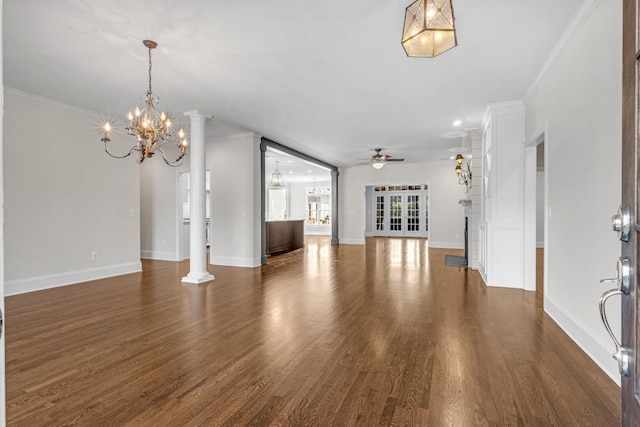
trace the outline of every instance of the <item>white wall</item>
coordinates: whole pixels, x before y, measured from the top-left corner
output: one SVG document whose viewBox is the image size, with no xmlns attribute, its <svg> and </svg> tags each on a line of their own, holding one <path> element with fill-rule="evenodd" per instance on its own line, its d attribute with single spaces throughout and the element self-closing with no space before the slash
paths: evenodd
<svg viewBox="0 0 640 427">
<path fill-rule="evenodd" d="M 252 133 L 243 133 L 207 141 L 207 164 L 211 166 L 212 215 L 211 222 L 211 264 L 247 267 L 255 267 L 261 265 L 261 214 L 260 138 Z"/>
<path fill-rule="evenodd" d="M 546 123 L 548 127 L 545 143 L 547 158 L 545 165 L 548 175 L 548 205 L 550 210 L 547 223 L 546 255 L 547 259 L 545 309 L 558 323 L 614 380 L 619 381 L 616 362 L 610 357 L 614 348 L 600 320 L 597 307 L 600 294 L 612 285 L 601 285 L 598 279 L 615 276 L 615 264 L 620 252 L 620 245 L 610 226 L 610 218 L 620 202 L 621 140 L 621 3 L 613 1 L 600 1 L 594 10 L 546 75 L 526 100 L 528 140 Z M 619 302 L 608 305 L 608 314 L 614 329 L 619 335 Z"/>
<path fill-rule="evenodd" d="M 141 257 L 145 258 L 172 261 L 181 261 L 183 257 L 179 248 L 182 242 L 177 240 L 179 236 L 178 227 L 181 227 L 178 216 L 179 210 L 177 194 L 179 172 L 189 170 L 189 157 L 185 157 L 183 165 L 178 168 L 168 167 L 161 158 L 157 156 L 146 160 L 139 166 L 140 172 L 141 240 Z"/>
<path fill-rule="evenodd" d="M 464 248 L 464 208 L 457 202 L 466 198 L 465 187 L 459 184 L 454 170 L 455 165 L 452 161 L 426 164 L 409 164 L 387 165 L 379 171 L 369 166 L 360 166 L 340 170 L 339 181 L 340 219 L 339 241 L 345 244 L 364 244 L 365 217 L 364 194 L 367 185 L 429 184 L 429 237 L 429 247 Z"/>
<path fill-rule="evenodd" d="M 46 100 L 12 91 L 6 91 L 4 109 L 5 247 L 6 296 L 14 294 L 132 272 L 140 270 L 140 240 L 139 165 L 131 158 L 116 160 L 107 155 L 99 138 L 99 118 L 92 114 Z M 91 252 L 97 252 L 99 259 L 92 261 Z"/>
</svg>

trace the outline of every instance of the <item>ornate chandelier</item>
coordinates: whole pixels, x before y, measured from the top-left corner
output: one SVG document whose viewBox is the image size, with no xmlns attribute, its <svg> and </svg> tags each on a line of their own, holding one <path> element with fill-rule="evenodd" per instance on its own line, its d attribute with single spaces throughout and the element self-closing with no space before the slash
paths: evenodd
<svg viewBox="0 0 640 427">
<path fill-rule="evenodd" d="M 135 137 L 136 143 L 123 157 L 110 153 L 107 145 L 110 141 L 110 135 L 114 128 L 113 123 L 106 121 L 102 127 L 104 134 L 101 140 L 105 145 L 105 152 L 115 158 L 122 159 L 136 153 L 136 160 L 140 165 L 146 157 L 150 158 L 158 152 L 167 165 L 174 167 L 181 166 L 183 158 L 186 154 L 188 143 L 184 129 L 180 128 L 176 133 L 173 121 L 167 113 L 158 111 L 156 107 L 159 99 L 152 91 L 152 80 L 151 73 L 152 69 L 151 50 L 157 48 L 157 43 L 150 40 L 144 40 L 143 44 L 149 49 L 149 66 L 148 70 L 149 86 L 145 98 L 146 106 L 141 109 L 137 106 L 134 111 L 129 111 L 127 115 L 128 124 L 125 128 L 127 134 Z M 163 146 L 173 139 L 177 145 L 179 152 L 176 159 L 171 161 L 167 158 Z"/>
<path fill-rule="evenodd" d="M 406 8 L 405 20 L 402 38 L 402 44 L 408 57 L 434 57 L 452 48 L 457 45 L 452 0 L 417 0 Z"/>
</svg>

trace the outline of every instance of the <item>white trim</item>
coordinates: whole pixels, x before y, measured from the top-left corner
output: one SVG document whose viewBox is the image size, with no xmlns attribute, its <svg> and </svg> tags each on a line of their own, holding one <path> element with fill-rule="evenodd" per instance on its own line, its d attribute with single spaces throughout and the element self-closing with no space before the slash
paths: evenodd
<svg viewBox="0 0 640 427">
<path fill-rule="evenodd" d="M 564 31 L 560 38 L 554 47 L 543 65 L 530 85 L 525 92 L 525 99 L 529 97 L 535 89 L 546 76 L 550 70 L 561 56 L 570 43 L 588 19 L 595 8 L 598 4 L 600 0 L 585 0 L 578 11 Z"/>
<path fill-rule="evenodd" d="M 215 256 L 211 256 L 210 264 L 215 265 L 224 266 L 241 267 L 245 267 L 252 268 L 261 266 L 261 257 L 250 258 L 240 257 L 231 257 Z"/>
<path fill-rule="evenodd" d="M 544 242 L 545 241 L 537 241 L 536 244 L 536 248 L 543 248 L 545 247 Z"/>
<path fill-rule="evenodd" d="M 428 241 L 428 247 L 433 248 L 455 249 L 464 249 L 464 243 L 458 242 L 440 242 L 429 240 Z"/>
<path fill-rule="evenodd" d="M 141 250 L 140 255 L 141 259 L 147 259 L 165 261 L 183 261 L 178 258 L 175 252 L 169 252 L 153 251 Z M 184 258 L 187 259 L 189 258 Z"/>
<path fill-rule="evenodd" d="M 103 114 L 96 112 L 91 110 L 85 109 L 58 101 L 53 99 L 47 98 L 27 92 L 13 88 L 7 87 L 5 85 L 4 90 L 7 93 L 25 98 L 38 102 L 73 111 L 79 113 L 99 118 L 103 116 Z"/>
<path fill-rule="evenodd" d="M 364 245 L 365 243 L 365 239 L 363 238 L 361 239 L 340 239 L 340 244 L 349 245 Z"/>
<path fill-rule="evenodd" d="M 617 364 L 611 356 L 614 351 L 613 346 L 609 343 L 592 334 L 587 327 L 574 317 L 570 315 L 568 311 L 545 295 L 544 304 L 545 311 L 558 325 L 619 387 L 621 382 L 620 375 L 618 371 Z"/>
<path fill-rule="evenodd" d="M 5 296 L 15 295 L 35 291 L 69 285 L 121 275 L 140 272 L 142 271 L 142 267 L 141 262 L 129 263 L 91 269 L 81 270 L 22 279 L 5 281 Z"/>
</svg>

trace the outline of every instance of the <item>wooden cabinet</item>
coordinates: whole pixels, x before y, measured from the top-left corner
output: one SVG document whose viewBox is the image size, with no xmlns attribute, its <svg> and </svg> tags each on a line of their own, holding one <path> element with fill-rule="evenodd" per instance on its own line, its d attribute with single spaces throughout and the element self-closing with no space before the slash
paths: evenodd
<svg viewBox="0 0 640 427">
<path fill-rule="evenodd" d="M 266 227 L 266 254 L 269 255 L 285 252 L 304 247 L 304 220 L 283 220 L 281 221 L 268 221 L 265 223 Z"/>
</svg>

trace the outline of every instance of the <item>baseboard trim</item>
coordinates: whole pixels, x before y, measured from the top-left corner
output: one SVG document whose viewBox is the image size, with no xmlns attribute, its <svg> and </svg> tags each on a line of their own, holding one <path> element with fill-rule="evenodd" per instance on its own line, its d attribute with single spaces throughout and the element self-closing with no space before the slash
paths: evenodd
<svg viewBox="0 0 640 427">
<path fill-rule="evenodd" d="M 546 296 L 544 302 L 544 310 L 558 325 L 619 387 L 621 383 L 620 375 L 618 371 L 617 363 L 611 356 L 614 350 L 613 346 L 604 342 L 598 337 L 591 333 L 587 327 L 567 312 L 561 305 L 556 303 Z"/>
<path fill-rule="evenodd" d="M 142 267 L 141 262 L 128 263 L 91 269 L 74 271 L 50 275 L 14 280 L 5 281 L 5 296 L 9 296 L 36 291 L 69 285 L 121 275 L 139 272 L 142 271 Z"/>
<path fill-rule="evenodd" d="M 351 245 L 364 245 L 365 243 L 365 239 L 340 239 L 340 244 Z"/>
<path fill-rule="evenodd" d="M 175 252 L 171 252 L 151 251 L 141 250 L 140 255 L 142 259 L 147 259 L 165 261 L 183 261 L 178 259 L 177 260 L 177 256 Z"/>
<path fill-rule="evenodd" d="M 432 248 L 454 249 L 464 249 L 464 243 L 454 242 L 441 242 L 430 240 L 428 242 L 428 246 Z"/>
<path fill-rule="evenodd" d="M 261 257 L 252 258 L 234 257 L 211 256 L 210 264 L 215 265 L 224 266 L 241 267 L 245 267 L 252 268 L 261 266 Z"/>
<path fill-rule="evenodd" d="M 536 243 L 536 247 L 539 248 L 544 248 L 544 241 L 537 241 Z"/>
</svg>

